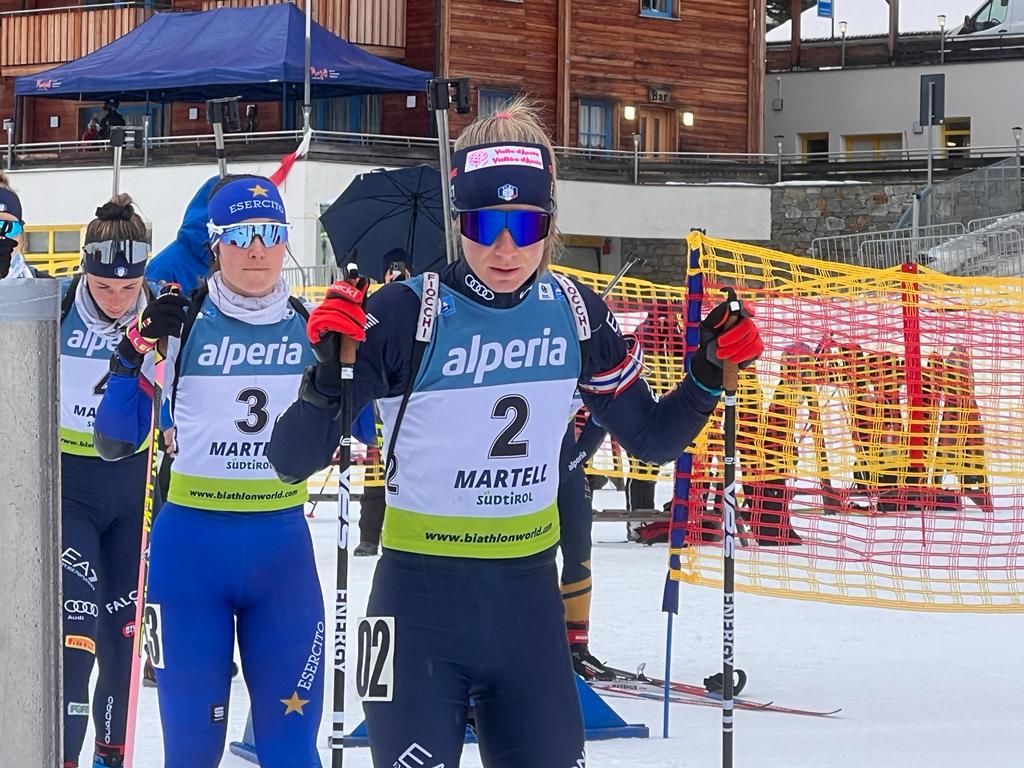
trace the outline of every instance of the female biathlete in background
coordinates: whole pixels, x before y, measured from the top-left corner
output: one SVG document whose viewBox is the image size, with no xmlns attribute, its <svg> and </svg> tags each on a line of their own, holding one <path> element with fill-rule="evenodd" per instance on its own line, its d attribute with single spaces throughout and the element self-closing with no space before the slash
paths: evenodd
<svg viewBox="0 0 1024 768">
<path fill-rule="evenodd" d="M 21 250 L 25 225 L 20 198 L 10 187 L 6 174 L 0 171 L 0 280 L 30 278 L 39 276 L 38 272 L 27 265 Z"/>
<path fill-rule="evenodd" d="M 303 371 L 314 359 L 306 336 L 304 307 L 292 299 L 281 275 L 289 228 L 280 193 L 267 178 L 227 177 L 212 190 L 207 210 L 216 270 L 204 288 L 191 295 L 187 313 L 182 298 L 169 294 L 154 301 L 127 335 L 111 361 L 112 373 L 96 419 L 97 444 L 104 458 L 116 458 L 136 450 L 150 426 L 151 401 L 137 381 L 138 369 L 159 339 L 171 336 L 167 369 L 174 369 L 175 381 L 164 386 L 170 398 L 176 448 L 168 498 L 154 524 L 144 625 L 157 679 L 166 766 L 213 768 L 219 764 L 224 744 L 236 620 L 241 660 L 252 704 L 254 734 L 260 763 L 267 768 L 309 768 L 320 765 L 315 742 L 322 708 L 325 631 L 322 597 L 303 508 L 307 490 L 280 482 L 264 455 L 275 418 L 293 398 Z"/>
<path fill-rule="evenodd" d="M 121 194 L 100 208 L 86 230 L 80 273 L 65 286 L 61 308 L 60 389 L 62 537 L 64 724 L 64 768 L 78 767 L 90 710 L 89 683 L 95 659 L 100 669 L 91 708 L 96 736 L 94 766 L 121 766 L 124 756 L 127 707 L 135 630 L 134 619 L 143 507 L 148 470 L 146 446 L 112 463 L 101 460 L 93 441 L 93 421 L 109 376 L 109 359 L 128 328 L 134 326 L 152 298 L 143 278 L 149 249 L 145 224 L 133 208 L 130 196 Z M 153 371 L 143 370 L 137 385 L 150 388 Z"/>
<path fill-rule="evenodd" d="M 377 397 L 385 427 L 385 445 L 394 444 L 395 463 L 387 474 L 387 514 L 368 609 L 380 650 L 389 624 L 394 624 L 387 657 L 366 649 L 373 680 L 365 687 L 364 706 L 373 761 L 376 766 L 459 764 L 470 696 L 475 700 L 477 732 L 483 763 L 490 768 L 562 768 L 584 764 L 583 727 L 568 646 L 554 554 L 559 535 L 556 501 L 560 449 L 577 385 L 595 417 L 635 454 L 661 463 L 677 456 L 705 424 L 717 401 L 722 372 L 701 348 L 691 376 L 658 402 L 639 379 L 640 363 L 608 318 L 608 309 L 592 290 L 546 272 L 556 246 L 554 153 L 533 111 L 520 102 L 471 124 L 457 141 L 451 181 L 464 258 L 445 268 L 438 285 L 430 274 L 381 288 L 368 300 L 365 315 L 358 286 L 337 286 L 311 315 L 308 330 L 322 362 L 308 373 L 298 399 L 277 421 L 268 455 L 281 476 L 298 482 L 328 463 L 338 442 L 339 334 L 362 341 L 355 368 L 354 411 Z M 719 337 L 719 354 L 740 363 L 757 357 L 761 344 L 754 324 L 747 318 Z M 430 332 L 430 341 L 415 342 L 417 327 Z M 423 350 L 422 360 L 411 377 L 414 350 Z M 400 426 L 397 416 L 405 399 L 408 403 Z"/>
</svg>

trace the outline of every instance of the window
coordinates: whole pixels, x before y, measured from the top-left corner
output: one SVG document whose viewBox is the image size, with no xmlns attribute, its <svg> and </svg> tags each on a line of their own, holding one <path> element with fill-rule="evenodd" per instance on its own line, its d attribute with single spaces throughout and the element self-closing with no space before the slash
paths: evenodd
<svg viewBox="0 0 1024 768">
<path fill-rule="evenodd" d="M 800 135 L 803 158 L 806 161 L 827 161 L 828 157 L 807 157 L 810 155 L 826 155 L 829 151 L 829 133 L 806 133 Z"/>
<path fill-rule="evenodd" d="M 641 0 L 640 5 L 640 15 L 643 16 L 667 18 L 674 18 L 674 0 Z"/>
<path fill-rule="evenodd" d="M 989 0 L 971 19 L 972 31 L 981 31 L 993 28 L 1004 22 L 1007 15 L 1009 0 Z"/>
<path fill-rule="evenodd" d="M 509 91 L 491 90 L 479 89 L 478 116 L 484 116 L 496 113 L 498 112 L 515 98 L 516 93 Z"/>
<path fill-rule="evenodd" d="M 862 135 L 849 135 L 844 137 L 846 153 L 856 153 L 845 158 L 850 161 L 863 161 L 893 159 L 899 159 L 903 147 L 902 134 L 894 134 Z"/>
<path fill-rule="evenodd" d="M 969 149 L 971 142 L 971 117 L 947 117 L 942 127 L 942 134 L 943 144 L 949 157 L 964 156 L 969 155 Z"/>
<path fill-rule="evenodd" d="M 320 130 L 368 134 L 381 132 L 381 102 L 379 94 L 369 95 L 328 98 L 314 100 L 314 113 L 313 124 Z M 296 125 L 302 125 L 301 104 L 297 104 L 295 113 Z"/>
<path fill-rule="evenodd" d="M 612 124 L 611 120 L 612 108 L 609 103 L 595 100 L 581 99 L 579 110 L 579 144 L 580 148 L 609 149 L 612 144 Z"/>
</svg>

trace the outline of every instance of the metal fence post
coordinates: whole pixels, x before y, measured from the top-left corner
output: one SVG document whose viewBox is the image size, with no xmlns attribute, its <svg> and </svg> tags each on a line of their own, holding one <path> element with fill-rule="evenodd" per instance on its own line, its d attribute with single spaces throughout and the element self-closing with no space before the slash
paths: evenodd
<svg viewBox="0 0 1024 768">
<path fill-rule="evenodd" d="M 13 168 L 14 160 L 14 121 L 10 119 L 5 119 L 3 122 L 3 127 L 7 135 L 7 154 L 6 166 L 7 170 L 11 170 Z"/>
<path fill-rule="evenodd" d="M 775 137 L 777 145 L 777 182 L 782 183 L 782 155 L 784 136 L 782 135 L 776 135 Z"/>
<path fill-rule="evenodd" d="M 58 766 L 62 762 L 61 553 L 59 518 L 58 357 L 59 284 L 54 279 L 0 281 L 0 403 L 0 440 L 4 455 L 0 469 L 0 579 L 0 616 L 0 647 L 4 660 L 0 677 L 0 689 L 12 697 L 0 718 L 0 742 L 3 746 L 5 765 Z"/>
<path fill-rule="evenodd" d="M 632 136 L 634 150 L 633 163 L 633 184 L 639 184 L 639 162 L 641 138 L 640 133 L 633 133 Z"/>
</svg>

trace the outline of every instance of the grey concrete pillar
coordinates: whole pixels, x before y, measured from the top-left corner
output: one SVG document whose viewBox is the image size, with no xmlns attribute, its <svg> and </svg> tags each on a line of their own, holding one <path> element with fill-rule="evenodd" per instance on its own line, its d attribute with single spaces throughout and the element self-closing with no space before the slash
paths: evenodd
<svg viewBox="0 0 1024 768">
<path fill-rule="evenodd" d="M 62 711 L 61 670 L 62 619 L 60 566 L 58 388 L 59 288 L 55 280 L 0 281 L 0 703 L 0 744 L 3 765 L 55 767 L 62 764 Z"/>
</svg>

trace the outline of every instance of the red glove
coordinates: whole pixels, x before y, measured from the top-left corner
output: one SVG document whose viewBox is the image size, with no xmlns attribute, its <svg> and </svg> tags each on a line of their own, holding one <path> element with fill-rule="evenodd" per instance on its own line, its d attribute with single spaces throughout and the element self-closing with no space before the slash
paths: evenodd
<svg viewBox="0 0 1024 768">
<path fill-rule="evenodd" d="M 745 303 L 740 303 L 740 310 L 733 310 L 728 300 L 716 306 L 700 323 L 700 345 L 690 360 L 690 372 L 705 388 L 722 389 L 722 366 L 724 362 L 733 362 L 740 368 L 746 368 L 759 358 L 765 348 L 753 319 L 754 311 Z M 738 318 L 735 324 L 723 331 L 731 318 Z"/>
<path fill-rule="evenodd" d="M 362 305 L 368 282 L 367 278 L 359 278 L 355 284 L 344 281 L 338 281 L 328 288 L 324 301 L 311 312 L 307 325 L 307 333 L 312 345 L 318 345 L 328 334 L 335 333 L 362 343 L 366 337 L 364 326 L 366 322 L 366 316 Z"/>
<path fill-rule="evenodd" d="M 759 358 L 765 349 L 757 327 L 749 317 L 745 317 L 728 330 L 717 337 L 717 356 L 719 360 L 732 362 L 741 368 L 745 368 Z"/>
</svg>

